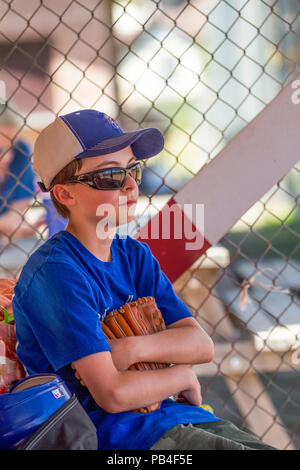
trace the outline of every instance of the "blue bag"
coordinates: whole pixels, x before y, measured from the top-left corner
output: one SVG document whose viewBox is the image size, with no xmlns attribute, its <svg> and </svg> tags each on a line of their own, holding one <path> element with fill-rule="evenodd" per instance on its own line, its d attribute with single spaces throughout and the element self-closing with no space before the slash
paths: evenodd
<svg viewBox="0 0 300 470">
<path fill-rule="evenodd" d="M 75 395 L 72 395 L 65 383 L 60 377 L 54 374 L 37 374 L 26 377 L 11 386 L 10 392 L 0 395 L 0 449 L 20 449 L 24 450 L 35 449 L 43 450 L 72 449 L 97 449 L 97 440 L 96 429 L 87 414 L 78 401 Z"/>
</svg>

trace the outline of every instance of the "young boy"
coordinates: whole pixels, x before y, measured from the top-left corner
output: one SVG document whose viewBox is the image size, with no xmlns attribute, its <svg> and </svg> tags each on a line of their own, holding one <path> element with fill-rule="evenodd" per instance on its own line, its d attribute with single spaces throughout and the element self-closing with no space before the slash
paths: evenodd
<svg viewBox="0 0 300 470">
<path fill-rule="evenodd" d="M 19 357 L 29 374 L 48 372 L 54 372 L 61 376 L 76 395 L 97 428 L 99 449 L 225 449 L 268 448 L 264 444 L 200 407 L 201 399 L 200 385 L 190 365 L 208 362 L 213 359 L 213 343 L 180 299 L 175 295 L 171 283 L 160 269 L 147 244 L 130 237 L 120 237 L 116 232 L 118 226 L 132 219 L 138 196 L 138 185 L 141 179 L 140 161 L 158 154 L 163 148 L 163 137 L 157 129 L 147 129 L 125 133 L 111 117 L 94 110 L 81 110 L 58 118 L 41 133 L 36 142 L 34 152 L 34 168 L 42 179 L 41 188 L 51 192 L 52 201 L 60 214 L 68 219 L 67 227 L 53 236 L 32 255 L 24 267 L 16 287 L 13 301 Z M 128 302 L 146 296 L 153 296 L 164 317 L 167 329 L 152 335 L 106 340 L 99 321 L 107 314 Z M 171 363 L 171 367 L 155 370 L 138 371 L 128 370 L 129 366 L 140 361 L 153 361 Z M 147 414 L 130 411 L 150 405 L 162 401 L 160 408 Z M 180 403 L 168 398 L 180 393 Z M 103 207 L 109 208 L 106 215 L 102 212 Z"/>
</svg>

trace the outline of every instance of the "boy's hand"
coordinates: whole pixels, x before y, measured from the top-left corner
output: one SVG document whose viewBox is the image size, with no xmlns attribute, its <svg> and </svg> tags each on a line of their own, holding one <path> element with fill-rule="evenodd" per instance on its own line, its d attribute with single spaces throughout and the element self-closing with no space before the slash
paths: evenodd
<svg viewBox="0 0 300 470">
<path fill-rule="evenodd" d="M 186 404 L 195 406 L 200 407 L 202 403 L 201 386 L 195 373 L 192 369 L 191 371 L 191 382 L 189 388 L 180 392 L 177 397 L 176 401 L 181 404 Z M 191 366 L 187 365 L 183 365 L 183 367 L 189 368 Z"/>
<path fill-rule="evenodd" d="M 176 402 L 182 404 L 192 405 L 192 403 L 185 398 L 182 394 L 181 392 L 177 397 Z M 198 406 L 200 406 L 199 404 Z"/>
</svg>

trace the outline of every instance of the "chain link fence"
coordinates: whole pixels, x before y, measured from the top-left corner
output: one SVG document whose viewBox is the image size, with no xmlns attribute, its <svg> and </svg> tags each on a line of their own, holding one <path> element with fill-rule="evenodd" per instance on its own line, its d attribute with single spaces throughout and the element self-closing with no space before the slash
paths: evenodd
<svg viewBox="0 0 300 470">
<path fill-rule="evenodd" d="M 157 213 L 167 201 L 273 100 L 283 87 L 293 80 L 300 68 L 300 2 L 296 0 L 80 0 L 0 0 L 0 99 L 3 104 L 0 119 L 0 141 L 1 151 L 0 265 L 2 277 L 17 277 L 30 254 L 50 236 L 65 225 L 66 221 L 58 217 L 51 204 L 37 189 L 35 177 L 31 169 L 31 148 L 39 132 L 58 115 L 84 108 L 97 108 L 116 118 L 127 131 L 145 127 L 158 127 L 165 136 L 165 148 L 161 155 L 146 161 L 133 235 L 149 216 Z M 299 218 L 300 168 L 299 163 L 261 198 L 215 246 L 211 248 L 174 284 L 174 288 L 215 341 L 215 359 L 211 364 L 195 366 L 203 389 L 204 402 L 211 404 L 218 415 L 252 431 L 262 439 L 280 449 L 300 448 L 300 394 L 299 390 L 300 310 L 299 290 L 300 280 L 300 222 Z M 22 165 L 14 164 L 17 155 Z"/>
</svg>

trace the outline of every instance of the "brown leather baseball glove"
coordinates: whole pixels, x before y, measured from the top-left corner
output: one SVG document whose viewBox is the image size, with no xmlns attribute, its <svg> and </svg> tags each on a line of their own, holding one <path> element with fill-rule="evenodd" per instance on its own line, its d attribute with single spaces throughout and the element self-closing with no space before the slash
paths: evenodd
<svg viewBox="0 0 300 470">
<path fill-rule="evenodd" d="M 149 296 L 140 298 L 135 301 L 127 303 L 120 308 L 109 313 L 100 324 L 107 339 L 115 339 L 127 336 L 136 336 L 152 334 L 166 329 L 165 323 L 161 313 L 156 303 L 154 298 Z M 134 364 L 129 367 L 130 370 L 153 370 L 167 367 L 171 364 L 152 362 L 140 362 Z M 147 407 L 132 411 L 138 412 L 149 413 L 155 409 L 159 409 L 160 403 L 157 403 L 156 407 L 151 406 L 151 410 Z"/>
</svg>

